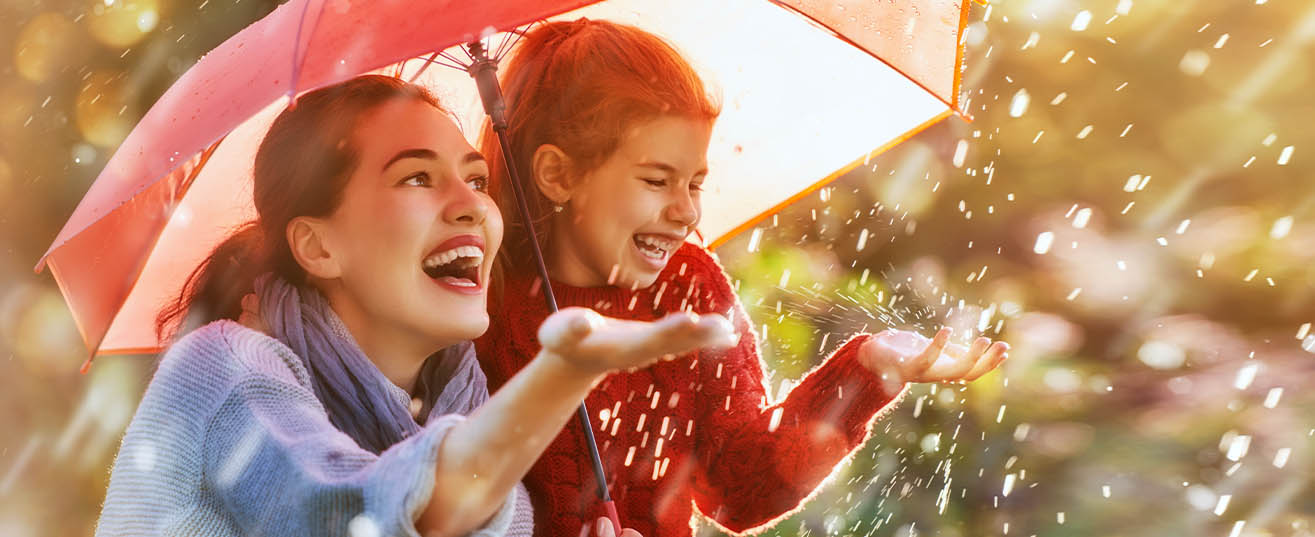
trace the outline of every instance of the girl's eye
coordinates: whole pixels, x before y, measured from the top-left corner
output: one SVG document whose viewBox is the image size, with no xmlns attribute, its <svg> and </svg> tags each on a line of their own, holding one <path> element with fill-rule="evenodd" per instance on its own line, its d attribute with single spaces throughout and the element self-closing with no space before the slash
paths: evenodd
<svg viewBox="0 0 1315 537">
<path fill-rule="evenodd" d="M 660 179 L 640 179 L 650 186 L 657 187 L 665 187 L 667 183 L 666 180 Z"/>
<path fill-rule="evenodd" d="M 401 185 L 416 186 L 426 187 L 430 186 L 431 182 L 429 174 L 425 172 L 420 172 L 407 177 L 400 182 Z"/>
<path fill-rule="evenodd" d="M 474 176 L 468 179 L 467 182 L 474 190 L 481 192 L 487 192 L 489 180 L 487 176 L 479 175 L 481 176 Z"/>
</svg>

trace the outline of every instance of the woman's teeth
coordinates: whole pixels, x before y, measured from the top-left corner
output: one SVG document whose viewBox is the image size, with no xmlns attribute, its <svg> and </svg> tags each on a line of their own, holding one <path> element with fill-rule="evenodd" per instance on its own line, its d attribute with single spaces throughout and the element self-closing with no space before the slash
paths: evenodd
<svg viewBox="0 0 1315 537">
<path fill-rule="evenodd" d="M 672 250 L 679 244 L 675 241 L 661 236 L 643 234 L 645 235 L 635 235 L 633 239 L 641 253 L 647 257 L 659 260 L 665 259 Z"/>
<path fill-rule="evenodd" d="M 460 258 L 471 258 L 466 264 L 473 265 L 477 265 L 483 262 L 483 250 L 476 246 L 467 245 L 454 248 L 432 255 L 423 261 L 424 268 L 429 269 L 436 268 L 453 262 Z"/>
<path fill-rule="evenodd" d="M 450 285 L 460 287 L 479 287 L 479 270 L 484 259 L 482 249 L 476 246 L 459 246 L 430 256 L 422 262 L 422 269 L 429 277 Z"/>
</svg>

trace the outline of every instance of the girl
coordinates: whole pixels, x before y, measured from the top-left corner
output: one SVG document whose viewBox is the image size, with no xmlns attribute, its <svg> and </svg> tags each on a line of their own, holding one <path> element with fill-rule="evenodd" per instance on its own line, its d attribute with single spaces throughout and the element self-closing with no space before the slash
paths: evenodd
<svg viewBox="0 0 1315 537">
<path fill-rule="evenodd" d="M 644 365 L 660 356 L 727 341 L 733 334 L 725 319 L 672 316 L 652 324 L 610 320 L 579 308 L 548 318 L 539 332 L 545 348 L 492 399 L 468 342 L 487 327 L 486 294 L 492 260 L 502 238 L 502 220 L 485 190 L 487 167 L 432 96 L 419 87 L 381 76 L 365 76 L 306 94 L 276 119 L 259 149 L 254 164 L 254 199 L 259 219 L 219 246 L 189 281 L 177 303 L 161 314 L 159 327 L 208 323 L 177 341 L 165 355 L 125 435 L 98 526 L 98 535 L 528 535 L 533 514 L 517 484 L 598 377 L 609 370 Z M 254 287 L 247 323 L 267 325 L 269 336 L 230 321 L 242 315 L 241 297 Z"/>
<path fill-rule="evenodd" d="M 719 112 L 693 70 L 673 48 L 652 34 L 622 24 L 583 20 L 542 24 L 525 36 L 501 77 L 509 108 L 511 156 L 523 176 L 560 305 L 592 307 L 607 315 L 639 320 L 655 319 L 672 312 L 729 312 L 741 339 L 732 350 L 694 352 L 674 360 L 607 377 L 586 397 L 622 520 L 650 537 L 689 536 L 694 507 L 730 531 L 740 532 L 765 525 L 798 507 L 845 456 L 863 443 L 876 416 L 901 396 L 908 382 L 974 380 L 1003 361 L 1007 346 L 981 337 L 966 349 L 955 345 L 942 357 L 950 331 L 942 330 L 930 344 L 911 333 L 893 331 L 853 337 L 793 389 L 785 400 L 769 406 L 753 329 L 722 268 L 709 252 L 684 240 L 700 221 L 699 193 L 707 171 L 706 156 L 712 125 Z M 544 343 L 532 329 L 546 317 L 524 227 L 514 217 L 508 231 L 507 281 L 488 333 L 476 342 L 492 387 L 496 390 L 528 364 Z M 573 536 L 580 523 L 597 515 L 597 496 L 581 446 L 583 432 L 573 424 L 554 441 L 525 479 L 536 508 L 538 536 Z M 493 165 L 494 193 L 501 203 L 510 200 L 498 145 L 486 127 L 482 147 Z"/>
</svg>

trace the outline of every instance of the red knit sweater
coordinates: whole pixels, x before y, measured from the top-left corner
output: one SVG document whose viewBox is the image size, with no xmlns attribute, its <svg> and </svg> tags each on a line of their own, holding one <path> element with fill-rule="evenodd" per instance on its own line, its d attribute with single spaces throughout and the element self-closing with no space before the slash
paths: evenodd
<svg viewBox="0 0 1315 537">
<path fill-rule="evenodd" d="M 780 402 L 769 406 L 755 333 L 721 266 L 708 251 L 689 243 L 680 247 L 654 285 L 634 292 L 614 287 L 580 288 L 553 283 L 559 306 L 588 306 L 608 316 L 649 321 L 674 311 L 733 313 L 733 323 L 742 340 L 728 351 L 694 353 L 634 371 L 616 373 L 604 378 L 586 398 L 612 495 L 624 526 L 636 529 L 646 537 L 690 537 L 693 507 L 735 533 L 761 526 L 796 509 L 842 459 L 866 439 L 872 418 L 903 394 L 885 391 L 880 380 L 857 362 L 857 350 L 866 336 L 855 336 L 806 377 Z M 537 537 L 577 537 L 583 524 L 603 515 L 580 423 L 573 418 L 524 479 L 535 505 Z M 500 387 L 538 352 L 537 329 L 548 313 L 535 276 L 509 278 L 489 330 L 476 344 L 492 392 Z"/>
</svg>

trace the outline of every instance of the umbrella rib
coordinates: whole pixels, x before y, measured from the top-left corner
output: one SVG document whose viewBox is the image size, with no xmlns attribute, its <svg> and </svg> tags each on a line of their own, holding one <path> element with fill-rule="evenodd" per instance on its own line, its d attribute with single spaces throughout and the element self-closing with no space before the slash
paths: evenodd
<svg viewBox="0 0 1315 537">
<path fill-rule="evenodd" d="M 408 81 L 410 83 L 414 83 L 429 66 L 435 62 L 435 58 L 438 56 L 439 52 L 434 52 L 427 58 L 423 58 L 424 62 L 417 72 L 413 75 L 412 75 Z"/>
<path fill-rule="evenodd" d="M 441 51 L 439 55 L 457 65 L 462 67 L 456 67 L 462 71 L 467 69 L 467 65 L 458 58 L 451 55 L 445 51 Z"/>
<path fill-rule="evenodd" d="M 505 55 L 511 51 L 519 41 L 532 27 L 539 22 L 535 20 L 522 29 L 514 29 L 508 32 L 511 36 L 504 40 L 494 55 L 495 61 L 501 61 Z"/>
</svg>

